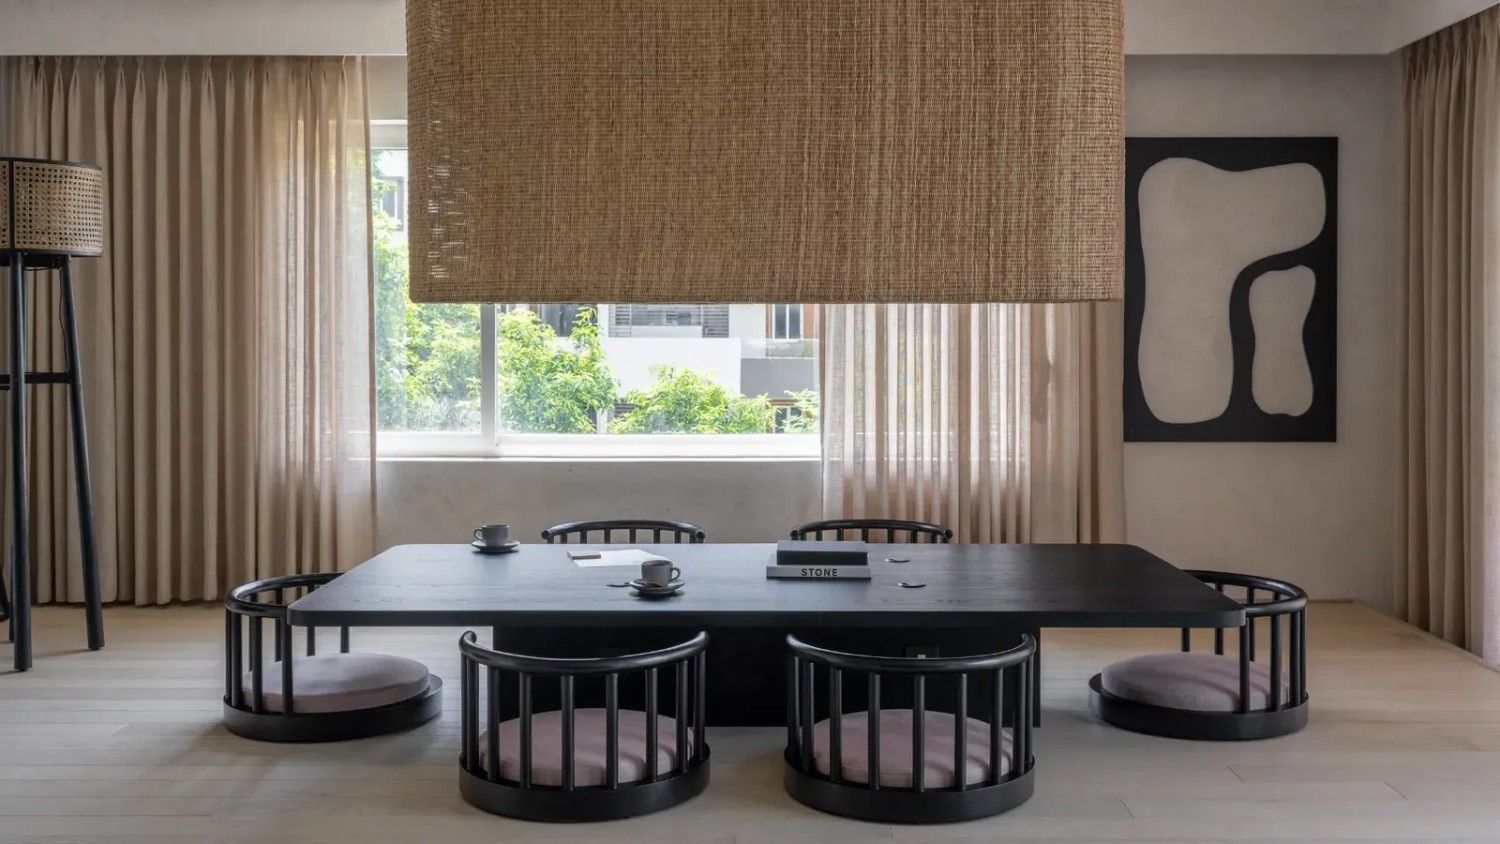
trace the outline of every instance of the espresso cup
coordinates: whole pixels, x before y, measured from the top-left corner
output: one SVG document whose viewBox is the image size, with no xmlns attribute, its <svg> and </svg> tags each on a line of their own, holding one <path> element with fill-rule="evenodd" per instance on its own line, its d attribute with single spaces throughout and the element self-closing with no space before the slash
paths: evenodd
<svg viewBox="0 0 1500 844">
<path fill-rule="evenodd" d="M 510 526 L 506 524 L 488 524 L 474 530 L 473 534 L 476 539 L 486 546 L 493 547 L 503 545 L 508 541 Z"/>
<path fill-rule="evenodd" d="M 680 569 L 674 566 L 670 561 L 662 559 L 644 561 L 641 565 L 641 583 L 652 586 L 666 586 L 679 577 L 681 573 Z"/>
</svg>

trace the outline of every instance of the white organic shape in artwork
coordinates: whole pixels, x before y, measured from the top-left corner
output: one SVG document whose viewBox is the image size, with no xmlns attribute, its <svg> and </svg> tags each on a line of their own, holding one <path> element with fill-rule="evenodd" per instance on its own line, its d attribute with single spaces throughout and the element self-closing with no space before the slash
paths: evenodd
<svg viewBox="0 0 1500 844">
<path fill-rule="evenodd" d="M 1143 392 L 1152 413 L 1166 423 L 1190 423 L 1213 419 L 1226 411 L 1232 390 L 1233 369 L 1228 303 L 1236 277 L 1253 261 L 1301 247 L 1319 236 L 1326 214 L 1322 175 L 1310 164 L 1289 164 L 1244 171 L 1228 171 L 1191 159 L 1170 157 L 1152 166 L 1142 177 L 1139 190 L 1140 233 L 1145 273 L 1145 300 L 1138 359 Z"/>
<path fill-rule="evenodd" d="M 1252 368 L 1252 396 L 1263 412 L 1298 416 L 1310 410 L 1313 400 L 1313 383 L 1308 358 L 1302 338 L 1302 331 L 1312 303 L 1316 282 L 1314 272 L 1304 265 L 1289 270 L 1268 272 L 1256 278 L 1249 289 L 1249 305 L 1255 340 L 1255 352 Z"/>
</svg>

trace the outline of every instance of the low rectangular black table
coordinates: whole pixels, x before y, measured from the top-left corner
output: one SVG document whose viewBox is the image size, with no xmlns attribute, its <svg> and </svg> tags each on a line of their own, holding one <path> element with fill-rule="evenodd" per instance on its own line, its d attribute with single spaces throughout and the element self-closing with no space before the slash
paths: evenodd
<svg viewBox="0 0 1500 844">
<path fill-rule="evenodd" d="M 1051 627 L 1239 627 L 1245 618 L 1241 606 L 1145 550 L 1127 545 L 1024 544 L 899 544 L 871 546 L 871 581 L 768 581 L 763 570 L 774 554 L 775 544 L 521 545 L 514 554 L 485 556 L 464 545 L 403 545 L 387 550 L 290 606 L 290 624 L 301 626 L 423 626 L 478 625 L 503 628 L 536 625 L 577 628 L 629 626 L 700 627 L 968 628 L 994 626 L 1016 629 Z M 681 595 L 665 600 L 644 600 L 607 585 L 636 575 L 617 567 L 579 567 L 566 554 L 577 548 L 644 548 L 674 560 L 686 584 Z M 900 588 L 899 581 L 926 583 L 922 589 Z M 884 558 L 909 559 L 905 564 L 883 562 Z"/>
<path fill-rule="evenodd" d="M 408 545 L 391 548 L 290 605 L 289 623 L 300 626 L 470 626 L 491 628 L 497 647 L 517 652 L 564 656 L 607 656 L 660 647 L 700 628 L 710 631 L 708 715 L 713 724 L 781 724 L 785 715 L 785 635 L 790 632 L 826 647 L 876 654 L 933 656 L 995 652 L 1011 645 L 1017 635 L 1047 627 L 1240 627 L 1245 620 L 1241 605 L 1141 548 L 1125 545 L 1023 544 L 872 544 L 870 581 L 768 580 L 764 569 L 774 556 L 775 544 L 521 545 L 514 554 L 485 556 L 464 545 Z M 610 585 L 639 575 L 633 568 L 577 566 L 566 553 L 575 548 L 645 548 L 674 560 L 686 584 L 679 596 L 649 601 Z M 921 589 L 901 588 L 900 581 L 925 583 Z"/>
</svg>

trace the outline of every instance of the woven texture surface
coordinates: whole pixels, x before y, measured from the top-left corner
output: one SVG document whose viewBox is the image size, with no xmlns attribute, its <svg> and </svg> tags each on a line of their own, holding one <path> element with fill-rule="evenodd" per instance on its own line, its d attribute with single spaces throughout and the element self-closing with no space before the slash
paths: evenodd
<svg viewBox="0 0 1500 844">
<path fill-rule="evenodd" d="M 10 171 L 7 188 L 11 195 L 0 194 L 8 219 L 11 212 L 7 202 L 14 200 L 14 231 L 8 231 L 10 219 L 0 231 L 0 244 L 10 249 L 95 257 L 103 252 L 104 179 L 102 171 L 95 167 L 58 162 L 14 159 L 8 162 Z"/>
<path fill-rule="evenodd" d="M 10 162 L 6 160 L 0 160 L 0 249 L 11 249 L 10 192 Z"/>
<path fill-rule="evenodd" d="M 1123 57 L 1121 0 L 694 0 L 506 0 L 408 0 L 412 298 L 418 301 L 638 302 L 931 302 L 1060 301 L 1120 298 L 1123 248 Z"/>
</svg>

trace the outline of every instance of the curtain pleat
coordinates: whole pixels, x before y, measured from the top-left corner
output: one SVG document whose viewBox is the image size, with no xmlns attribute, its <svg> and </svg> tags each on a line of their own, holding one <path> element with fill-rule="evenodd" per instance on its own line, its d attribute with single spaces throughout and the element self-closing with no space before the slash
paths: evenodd
<svg viewBox="0 0 1500 844">
<path fill-rule="evenodd" d="M 1043 541 L 1121 542 L 1124 532 L 1119 305 L 1072 304 L 1068 305 L 844 305 L 823 308 L 821 329 L 823 458 L 823 510 L 826 517 L 904 518 L 936 522 L 952 528 L 959 542 Z"/>
<path fill-rule="evenodd" d="M 105 600 L 148 604 L 219 598 L 228 587 L 264 576 L 348 568 L 373 553 L 374 424 L 366 95 L 363 61 L 353 58 L 187 57 L 5 58 L 4 76 L 15 120 L 5 141 L 13 154 L 94 162 L 104 167 L 108 183 L 105 256 L 74 261 L 99 556 Z M 77 514 L 65 391 L 35 386 L 29 392 L 35 581 L 39 602 L 82 600 Z M 61 369 L 64 362 L 57 285 L 52 274 L 36 274 L 30 300 L 32 369 Z"/>
<path fill-rule="evenodd" d="M 1405 51 L 1403 210 L 1405 219 L 1400 306 L 1402 402 L 1396 589 L 1397 610 L 1405 619 L 1500 664 L 1500 476 L 1500 248 L 1495 244 L 1500 227 L 1500 10 L 1489 10 L 1419 42 Z"/>
</svg>

